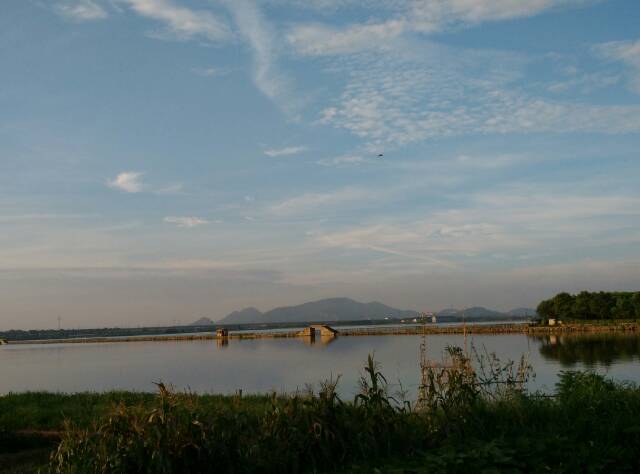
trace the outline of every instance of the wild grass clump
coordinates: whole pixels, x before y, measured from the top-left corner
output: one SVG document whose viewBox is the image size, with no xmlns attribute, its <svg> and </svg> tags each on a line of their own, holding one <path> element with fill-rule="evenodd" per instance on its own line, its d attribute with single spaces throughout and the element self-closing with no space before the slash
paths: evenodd
<svg viewBox="0 0 640 474">
<path fill-rule="evenodd" d="M 387 393 L 387 383 L 373 357 L 369 357 L 361 383 L 361 391 L 352 403 L 342 401 L 336 391 L 337 380 L 323 383 L 318 392 L 298 393 L 291 397 L 272 397 L 271 403 L 260 415 L 244 410 L 241 404 L 211 411 L 203 410 L 196 396 L 176 395 L 160 383 L 156 405 L 152 407 L 117 405 L 109 415 L 88 429 L 80 429 L 68 424 L 58 449 L 52 455 L 50 467 L 53 472 L 66 473 L 105 472 L 207 472 L 215 467 L 216 472 L 311 472 L 337 469 L 357 460 L 382 458 L 412 451 L 424 438 L 419 415 L 396 403 Z"/>
<path fill-rule="evenodd" d="M 159 392 L 154 406 L 130 406 L 119 404 L 112 409 L 109 415 L 89 429 L 79 429 L 70 424 L 66 427 L 60 444 L 51 459 L 51 471 L 56 472 L 156 472 L 160 473 L 185 472 L 204 472 L 214 459 L 223 472 L 233 472 L 233 468 L 241 458 L 246 457 L 246 435 L 254 429 L 257 421 L 251 412 L 244 410 L 220 409 L 209 413 L 200 407 L 196 396 L 186 394 L 176 395 L 160 383 L 158 387 Z"/>
</svg>

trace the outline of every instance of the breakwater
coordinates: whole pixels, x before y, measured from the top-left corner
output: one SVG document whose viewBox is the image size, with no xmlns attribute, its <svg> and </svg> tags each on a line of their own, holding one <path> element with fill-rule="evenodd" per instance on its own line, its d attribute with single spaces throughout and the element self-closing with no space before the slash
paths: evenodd
<svg viewBox="0 0 640 474">
<path fill-rule="evenodd" d="M 626 332 L 640 332 L 640 323 L 635 321 L 630 323 L 602 324 L 586 324 L 576 323 L 553 326 L 533 325 L 524 323 L 516 324 L 473 324 L 450 326 L 434 326 L 430 325 L 399 327 L 377 327 L 336 329 L 339 337 L 400 335 L 433 335 L 456 334 L 522 334 L 539 335 L 593 333 Z M 118 337 L 98 337 L 54 339 L 7 341 L 10 345 L 25 344 L 67 344 L 90 343 L 143 342 L 196 341 L 212 340 L 217 341 L 261 339 L 292 338 L 305 338 L 298 330 L 271 332 L 267 331 L 245 332 L 230 332 L 225 336 L 216 335 L 215 328 L 213 331 L 194 334 Z"/>
</svg>

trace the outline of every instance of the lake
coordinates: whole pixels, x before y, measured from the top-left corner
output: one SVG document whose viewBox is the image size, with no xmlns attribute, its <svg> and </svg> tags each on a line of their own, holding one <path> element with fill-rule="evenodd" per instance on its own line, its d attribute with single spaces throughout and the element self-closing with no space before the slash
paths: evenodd
<svg viewBox="0 0 640 474">
<path fill-rule="evenodd" d="M 228 394 L 240 389 L 245 393 L 276 391 L 291 392 L 322 380 L 340 375 L 340 393 L 348 399 L 357 392 L 357 381 L 368 354 L 374 353 L 390 383 L 397 384 L 399 380 L 413 398 L 419 382 L 419 359 L 421 336 L 408 335 L 390 336 L 377 336 L 338 337 L 325 344 L 318 338 L 314 345 L 300 338 L 233 340 L 224 345 L 219 341 L 115 342 L 111 343 L 6 345 L 0 347 L 0 393 L 42 390 L 67 392 L 112 390 L 117 389 L 151 391 L 155 389 L 153 382 L 162 381 L 182 390 Z M 640 382 L 640 335 L 616 334 L 532 337 L 521 334 L 469 335 L 466 342 L 478 349 L 496 353 L 503 361 L 518 359 L 526 353 L 536 375 L 529 385 L 532 390 L 552 391 L 560 370 L 590 368 L 617 379 Z M 463 335 L 433 335 L 426 337 L 429 357 L 438 360 L 447 345 L 464 345 Z"/>
</svg>

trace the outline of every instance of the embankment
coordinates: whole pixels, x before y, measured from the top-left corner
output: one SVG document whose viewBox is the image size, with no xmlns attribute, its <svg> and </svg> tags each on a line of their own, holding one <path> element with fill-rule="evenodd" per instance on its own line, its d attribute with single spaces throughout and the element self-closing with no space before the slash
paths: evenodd
<svg viewBox="0 0 640 474">
<path fill-rule="evenodd" d="M 525 334 L 538 335 L 623 332 L 640 332 L 640 321 L 620 322 L 594 323 L 572 323 L 553 326 L 533 325 L 523 323 L 487 325 L 483 324 L 474 324 L 450 326 L 443 326 L 425 325 L 421 326 L 352 328 L 344 329 L 336 328 L 340 337 L 357 336 L 414 335 L 473 334 Z M 297 331 L 270 332 L 266 331 L 246 332 L 232 332 L 223 337 L 217 335 L 213 332 L 194 334 L 123 337 L 102 337 L 7 341 L 8 344 L 46 344 L 140 342 L 194 341 L 213 340 L 279 338 L 291 338 L 304 337 Z"/>
</svg>

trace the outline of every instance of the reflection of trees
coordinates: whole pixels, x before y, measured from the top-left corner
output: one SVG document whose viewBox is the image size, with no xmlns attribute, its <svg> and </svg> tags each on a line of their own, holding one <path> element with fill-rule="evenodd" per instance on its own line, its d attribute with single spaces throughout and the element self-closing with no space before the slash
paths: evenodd
<svg viewBox="0 0 640 474">
<path fill-rule="evenodd" d="M 558 360 L 563 367 L 572 367 L 577 363 L 583 363 L 588 366 L 598 364 L 609 366 L 613 363 L 621 360 L 628 361 L 640 356 L 640 337 L 636 335 L 606 334 L 599 334 L 595 335 L 565 336 L 547 336 L 535 337 L 541 344 L 539 350 L 544 359 Z"/>
</svg>

